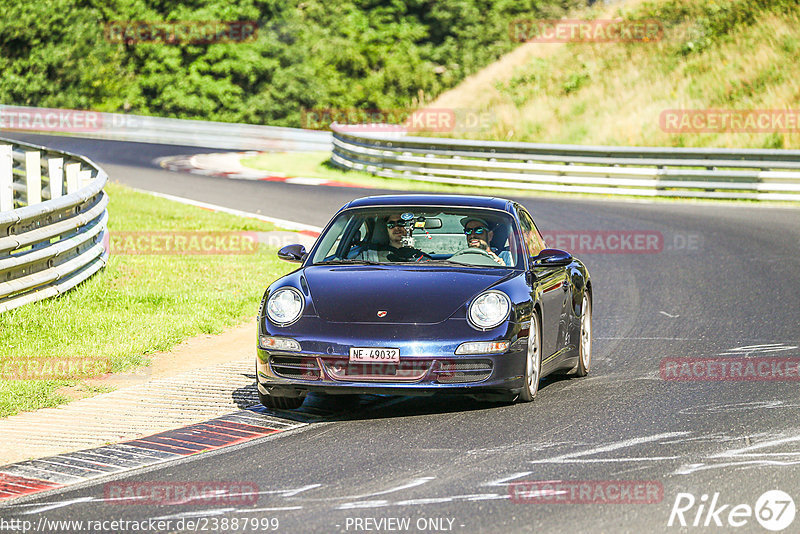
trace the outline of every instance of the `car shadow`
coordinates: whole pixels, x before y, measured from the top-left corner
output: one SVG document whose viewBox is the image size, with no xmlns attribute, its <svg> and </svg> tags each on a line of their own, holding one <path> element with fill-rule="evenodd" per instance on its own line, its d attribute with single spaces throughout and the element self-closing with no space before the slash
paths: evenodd
<svg viewBox="0 0 800 534">
<path fill-rule="evenodd" d="M 306 422 L 321 422 L 384 419 L 463 412 L 505 409 L 514 409 L 525 404 L 507 401 L 499 402 L 474 399 L 466 395 L 450 394 L 443 394 L 428 396 L 378 395 L 367 394 L 357 395 L 352 394 L 338 395 L 318 393 L 309 393 L 300 407 L 294 410 L 281 410 L 262 406 L 259 401 L 254 374 L 244 374 L 245 377 L 252 379 L 252 383 L 232 391 L 232 399 L 240 409 L 247 409 L 277 417 Z M 540 395 L 555 384 L 571 379 L 567 375 L 551 375 L 541 380 L 539 389 Z"/>
</svg>

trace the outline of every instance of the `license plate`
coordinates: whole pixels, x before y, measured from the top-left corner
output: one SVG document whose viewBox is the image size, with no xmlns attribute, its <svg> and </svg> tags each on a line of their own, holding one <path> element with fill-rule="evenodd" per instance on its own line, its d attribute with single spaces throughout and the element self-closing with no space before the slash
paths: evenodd
<svg viewBox="0 0 800 534">
<path fill-rule="evenodd" d="M 400 361 L 400 353 L 399 349 L 393 348 L 363 347 L 350 347 L 350 362 L 379 362 L 383 363 Z"/>
</svg>

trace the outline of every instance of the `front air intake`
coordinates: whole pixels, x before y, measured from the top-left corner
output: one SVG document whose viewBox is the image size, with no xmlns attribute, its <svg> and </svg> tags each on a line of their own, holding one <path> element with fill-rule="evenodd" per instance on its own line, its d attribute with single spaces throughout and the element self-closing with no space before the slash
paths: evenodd
<svg viewBox="0 0 800 534">
<path fill-rule="evenodd" d="M 457 361 L 451 361 L 439 362 L 438 368 L 434 371 L 437 382 L 445 384 L 479 382 L 488 379 L 491 375 L 493 367 L 491 360 L 461 360 Z"/>
</svg>

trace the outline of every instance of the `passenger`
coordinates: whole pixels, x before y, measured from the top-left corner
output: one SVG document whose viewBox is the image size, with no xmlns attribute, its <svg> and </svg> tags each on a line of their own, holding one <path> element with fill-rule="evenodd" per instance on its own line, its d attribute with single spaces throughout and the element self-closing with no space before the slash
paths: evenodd
<svg viewBox="0 0 800 534">
<path fill-rule="evenodd" d="M 509 251 L 500 251 L 491 248 L 489 244 L 493 237 L 492 227 L 485 219 L 477 217 L 467 217 L 461 220 L 468 245 L 471 248 L 478 248 L 483 250 L 497 263 L 502 266 L 506 266 L 511 264 L 511 259 Z M 501 257 L 505 255 L 505 259 Z"/>
</svg>

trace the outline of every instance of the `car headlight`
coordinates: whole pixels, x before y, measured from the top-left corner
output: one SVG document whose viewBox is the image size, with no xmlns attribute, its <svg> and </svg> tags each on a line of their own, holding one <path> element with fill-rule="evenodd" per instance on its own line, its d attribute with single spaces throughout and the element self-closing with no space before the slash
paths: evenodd
<svg viewBox="0 0 800 534">
<path fill-rule="evenodd" d="M 505 293 L 495 290 L 490 290 L 480 295 L 471 302 L 468 312 L 468 317 L 473 327 L 483 330 L 491 329 L 499 325 L 508 317 L 511 307 L 510 299 Z"/>
<path fill-rule="evenodd" d="M 286 326 L 294 322 L 301 316 L 304 306 L 304 299 L 301 293 L 297 289 L 289 287 L 285 287 L 277 290 L 270 296 L 267 302 L 267 314 L 270 321 L 279 326 Z"/>
</svg>

